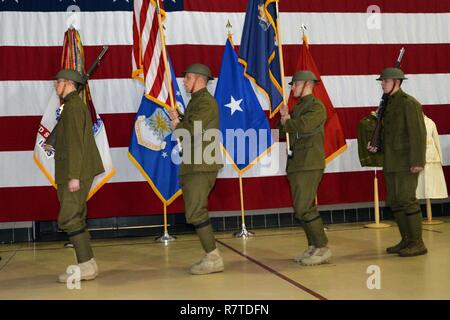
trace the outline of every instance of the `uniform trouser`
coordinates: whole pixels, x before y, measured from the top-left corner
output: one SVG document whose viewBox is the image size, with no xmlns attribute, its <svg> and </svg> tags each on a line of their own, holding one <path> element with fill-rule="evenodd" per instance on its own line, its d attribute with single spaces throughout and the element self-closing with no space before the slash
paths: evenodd
<svg viewBox="0 0 450 320">
<path fill-rule="evenodd" d="M 391 207 L 392 212 L 397 222 L 402 239 L 410 238 L 413 236 L 416 238 L 421 237 L 421 211 L 418 199 L 416 197 L 416 191 L 418 183 L 418 173 L 414 174 L 408 171 L 401 172 L 385 172 L 384 174 L 386 183 L 387 195 L 387 205 Z"/>
<path fill-rule="evenodd" d="M 208 213 L 208 196 L 215 183 L 218 171 L 212 172 L 200 172 L 192 173 L 180 176 L 180 185 L 182 189 L 185 206 L 185 211 L 186 221 L 194 226 L 204 249 L 207 253 L 213 251 L 216 247 L 215 240 Z"/>
<path fill-rule="evenodd" d="M 74 246 L 78 262 L 81 263 L 88 261 L 94 256 L 90 244 L 90 239 L 86 224 L 87 210 L 87 205 L 86 200 L 93 181 L 93 177 L 91 179 L 80 181 L 80 189 L 75 192 L 70 192 L 68 189 L 68 184 L 58 184 L 58 188 L 57 192 L 59 201 L 61 206 L 58 217 L 58 228 L 67 233 L 71 242 Z"/>
<path fill-rule="evenodd" d="M 323 169 L 319 170 L 312 170 L 289 173 L 288 175 L 296 218 L 302 222 L 308 241 L 308 245 L 312 245 L 319 248 L 326 247 L 328 240 L 323 228 L 323 223 L 315 203 L 315 198 L 317 193 L 317 189 L 323 176 Z"/>
</svg>

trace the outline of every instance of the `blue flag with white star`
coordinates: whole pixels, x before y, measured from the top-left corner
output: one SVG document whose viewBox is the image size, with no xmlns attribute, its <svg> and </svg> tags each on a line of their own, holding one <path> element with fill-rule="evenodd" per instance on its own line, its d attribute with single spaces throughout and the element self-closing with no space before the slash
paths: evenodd
<svg viewBox="0 0 450 320">
<path fill-rule="evenodd" d="M 177 142 L 172 140 L 172 130 L 170 126 L 170 119 L 168 110 L 169 106 L 153 98 L 143 95 L 140 106 L 136 115 L 129 148 L 129 157 L 143 175 L 162 202 L 168 205 L 176 199 L 181 193 L 178 174 L 179 170 L 180 156 L 178 150 Z M 175 102 L 180 113 L 184 113 L 185 106 L 176 79 L 170 60 L 168 62 L 170 69 Z"/>
<path fill-rule="evenodd" d="M 215 93 L 215 98 L 218 102 L 219 108 L 220 129 L 222 133 L 223 143 L 227 157 L 231 160 L 236 171 L 242 174 L 258 161 L 259 158 L 266 153 L 273 144 L 270 127 L 266 116 L 258 100 L 249 80 L 244 74 L 244 67 L 238 60 L 238 56 L 230 39 L 228 39 L 225 46 L 220 73 Z"/>
</svg>

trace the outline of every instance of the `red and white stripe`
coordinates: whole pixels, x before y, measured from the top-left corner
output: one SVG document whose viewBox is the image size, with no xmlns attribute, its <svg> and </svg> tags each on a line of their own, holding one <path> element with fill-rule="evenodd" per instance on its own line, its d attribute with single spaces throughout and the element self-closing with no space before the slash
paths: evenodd
<svg viewBox="0 0 450 320">
<path fill-rule="evenodd" d="M 133 67 L 138 64 L 139 59 L 141 59 L 145 86 L 145 94 L 155 98 L 164 103 L 168 104 L 169 100 L 169 90 L 166 66 L 164 54 L 165 47 L 163 29 L 161 24 L 163 19 L 163 10 L 158 10 L 156 1 L 137 1 L 134 5 L 133 44 Z M 136 47 L 140 48 L 139 50 L 142 56 L 138 56 L 136 60 Z M 137 31 L 137 36 L 134 32 Z"/>
<path fill-rule="evenodd" d="M 329 165 L 319 190 L 318 204 L 369 202 L 373 199 L 373 172 L 360 167 L 356 147 L 357 122 L 377 106 L 381 93 L 375 78 L 382 68 L 392 65 L 401 47 L 405 46 L 406 52 L 402 66 L 410 79 L 404 83 L 405 90 L 415 96 L 424 106 L 425 113 L 436 122 L 444 155 L 444 170 L 448 183 L 450 179 L 450 57 L 450 2 L 437 0 L 409 0 L 287 1 L 281 0 L 280 13 L 286 81 L 293 74 L 301 41 L 300 24 L 305 23 L 309 28 L 310 48 L 332 101 L 340 117 L 349 148 Z M 2 133 L 0 144 L 0 221 L 53 219 L 57 212 L 58 204 L 55 193 L 32 160 L 35 135 L 49 96 L 53 93 L 51 78 L 59 68 L 62 36 L 67 27 L 65 23 L 67 16 L 66 12 L 0 12 L 0 129 Z M 105 43 L 111 47 L 90 82 L 94 103 L 106 126 L 113 160 L 118 173 L 89 202 L 89 217 L 105 217 L 121 215 L 136 215 L 162 212 L 162 204 L 127 157 L 127 152 L 134 119 L 143 91 L 142 84 L 129 77 L 133 70 L 133 19 L 141 26 L 144 20 L 130 12 L 80 12 L 81 32 L 88 66 Z M 239 45 L 247 2 L 239 0 L 185 0 L 185 12 L 168 12 L 165 20 L 167 47 L 178 80 L 181 85 L 183 69 L 191 63 L 201 62 L 210 66 L 214 77 L 218 75 L 227 31 L 225 27 L 228 18 L 232 24 L 235 44 Z M 248 172 L 244 180 L 246 210 L 291 207 L 291 202 L 287 180 L 282 171 L 285 159 L 280 157 L 281 170 L 266 173 L 259 165 Z M 210 197 L 210 211 L 239 210 L 239 183 L 231 168 L 224 168 Z M 381 8 L 381 30 L 366 29 L 367 8 L 374 3 Z M 182 197 L 168 207 L 169 212 L 182 212 Z M 384 199 L 382 175 L 379 180 L 382 199 Z M 209 89 L 214 94 L 215 81 L 211 81 Z M 189 98 L 180 86 L 186 102 Z"/>
<path fill-rule="evenodd" d="M 148 5 L 148 1 L 138 0 L 134 0 L 133 21 L 133 36 L 132 59 L 132 70 L 139 72 L 135 76 L 139 78 L 143 77 L 141 69 L 142 69 L 141 52 L 140 37 L 141 39 L 140 27 L 140 23 L 141 19 L 140 14 L 143 8 L 143 1 Z"/>
</svg>

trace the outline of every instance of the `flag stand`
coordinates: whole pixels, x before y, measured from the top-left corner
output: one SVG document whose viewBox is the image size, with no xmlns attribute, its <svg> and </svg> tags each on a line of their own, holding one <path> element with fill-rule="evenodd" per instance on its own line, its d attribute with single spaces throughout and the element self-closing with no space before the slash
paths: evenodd
<svg viewBox="0 0 450 320">
<path fill-rule="evenodd" d="M 379 229 L 383 228 L 387 228 L 391 226 L 390 224 L 380 223 L 379 201 L 378 185 L 377 172 L 376 168 L 374 172 L 375 173 L 374 180 L 374 207 L 375 219 L 375 223 L 365 225 L 366 228 Z"/>
<path fill-rule="evenodd" d="M 432 212 L 431 201 L 430 199 L 426 199 L 427 217 L 427 219 L 422 221 L 422 224 L 427 225 L 435 225 L 444 223 L 444 221 L 440 220 L 433 220 L 432 217 Z"/>
<path fill-rule="evenodd" d="M 167 242 L 175 241 L 176 239 L 176 237 L 172 236 L 168 233 L 167 216 L 167 204 L 165 203 L 163 204 L 164 208 L 164 216 L 163 214 L 164 222 L 164 234 L 161 236 L 156 238 L 155 241 L 164 243 L 165 244 L 169 243 Z"/>
<path fill-rule="evenodd" d="M 241 208 L 242 226 L 241 230 L 233 234 L 235 238 L 243 238 L 245 239 L 255 235 L 255 233 L 247 230 L 245 222 L 245 216 L 244 212 L 245 212 L 244 208 L 243 189 L 242 179 L 242 175 L 243 174 L 239 173 L 239 178 L 240 194 Z"/>
</svg>

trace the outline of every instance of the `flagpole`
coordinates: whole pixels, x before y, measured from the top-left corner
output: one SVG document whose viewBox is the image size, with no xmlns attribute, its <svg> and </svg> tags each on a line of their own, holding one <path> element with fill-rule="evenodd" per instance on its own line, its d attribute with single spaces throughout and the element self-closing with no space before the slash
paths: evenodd
<svg viewBox="0 0 450 320">
<path fill-rule="evenodd" d="M 242 227 L 240 231 L 233 233 L 234 237 L 245 238 L 247 238 L 254 235 L 256 233 L 247 230 L 245 222 L 245 216 L 244 201 L 243 190 L 242 173 L 240 172 L 238 173 L 239 177 L 240 199 L 241 210 L 242 226 L 241 224 Z M 228 30 L 227 36 L 234 48 L 234 45 L 232 39 L 232 35 L 233 35 L 231 31 L 232 26 L 229 20 L 228 21 L 226 27 Z"/>
<path fill-rule="evenodd" d="M 282 47 L 280 31 L 279 24 L 279 13 L 278 0 L 275 2 L 276 6 L 276 17 L 277 15 L 276 24 L 276 30 L 278 46 L 279 55 L 280 63 L 280 72 L 282 89 L 283 105 L 286 106 L 285 86 L 284 79 L 284 63 L 282 51 Z M 290 141 L 289 134 L 290 133 L 286 132 L 286 146 L 288 157 L 292 157 L 293 153 L 290 147 Z"/>
<path fill-rule="evenodd" d="M 172 88 L 172 83 L 171 74 L 168 66 L 168 62 L 166 50 L 165 39 L 164 28 L 162 27 L 161 12 L 159 4 L 159 0 L 156 0 L 157 16 L 158 20 L 158 24 L 161 36 L 161 40 L 163 59 L 165 67 L 166 79 L 167 77 L 168 84 L 168 88 L 170 101 L 170 105 L 173 110 L 177 108 L 176 107 L 174 101 L 173 93 Z M 181 156 L 182 152 L 182 146 L 179 138 L 177 138 L 177 145 Z"/>
<path fill-rule="evenodd" d="M 158 237 L 155 238 L 155 241 L 165 243 L 163 244 L 168 244 L 168 242 L 173 241 L 177 238 L 175 236 L 171 236 L 168 232 L 167 213 L 167 206 L 166 202 L 163 202 L 163 211 L 164 209 L 163 218 L 164 220 L 163 225 L 164 229 L 164 233 L 162 236 Z"/>
<path fill-rule="evenodd" d="M 375 173 L 374 180 L 374 209 L 375 223 L 365 225 L 366 228 L 371 228 L 376 229 L 387 228 L 391 226 L 389 224 L 381 223 L 380 222 L 379 200 L 378 185 L 377 172 L 376 168 L 374 172 Z"/>
<path fill-rule="evenodd" d="M 240 231 L 233 233 L 234 237 L 238 238 L 242 238 L 246 239 L 256 234 L 255 233 L 247 230 L 245 222 L 245 216 L 244 203 L 243 190 L 242 175 L 243 174 L 239 173 L 239 181 L 240 193 L 241 213 L 242 223 Z"/>
<path fill-rule="evenodd" d="M 308 49 L 308 44 L 307 37 L 305 33 L 306 29 L 307 29 L 305 25 L 303 23 L 301 27 L 302 33 L 302 45 L 306 45 Z M 317 207 L 318 203 L 318 199 L 317 194 L 316 192 L 315 200 L 315 204 Z"/>
<path fill-rule="evenodd" d="M 169 93 L 171 109 L 175 109 L 174 97 L 173 96 L 171 75 L 168 66 L 166 50 L 165 43 L 165 36 L 162 24 L 161 16 L 161 12 L 159 4 L 159 0 L 156 0 L 156 4 L 158 24 L 159 30 L 161 36 L 161 40 L 163 59 L 165 67 L 166 78 L 168 82 L 167 84 Z M 166 245 L 169 241 L 173 241 L 177 238 L 172 236 L 168 233 L 167 222 L 167 204 L 164 200 L 163 204 L 164 210 L 163 216 L 164 222 L 164 234 L 161 236 L 156 238 L 156 241 L 165 243 Z M 181 145 L 179 139 L 177 139 L 177 143 L 180 151 L 181 151 Z"/>
<path fill-rule="evenodd" d="M 168 83 L 169 95 L 170 99 L 171 109 L 175 109 L 174 99 L 173 96 L 171 80 L 171 75 L 168 66 L 165 42 L 165 36 L 164 31 L 162 25 L 161 13 L 159 4 L 159 0 L 156 0 L 157 15 L 158 21 L 159 30 L 161 35 L 161 40 L 163 59 L 165 67 L 166 79 L 167 77 Z"/>
<path fill-rule="evenodd" d="M 167 206 L 165 202 L 163 206 L 164 207 L 163 216 L 164 232 L 164 234 L 167 234 L 168 233 L 167 214 Z"/>
</svg>

